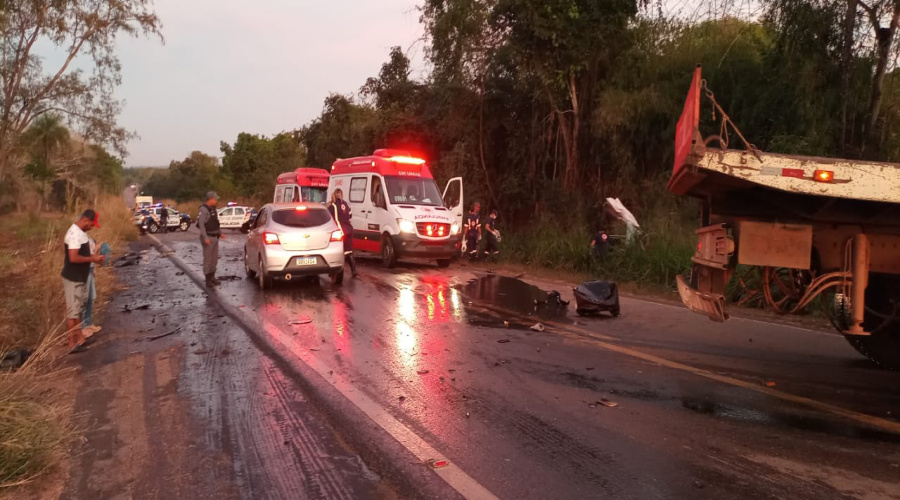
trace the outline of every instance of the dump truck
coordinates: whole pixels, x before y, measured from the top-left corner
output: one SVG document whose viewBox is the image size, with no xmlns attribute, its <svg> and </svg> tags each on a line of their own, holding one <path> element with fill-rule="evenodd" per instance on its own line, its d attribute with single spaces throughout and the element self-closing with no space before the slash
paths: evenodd
<svg viewBox="0 0 900 500">
<path fill-rule="evenodd" d="M 679 296 L 690 310 L 708 315 L 714 321 L 726 321 L 726 290 L 737 269 L 759 269 L 759 287 L 753 291 L 768 307 L 785 314 L 801 312 L 817 298 L 825 304 L 832 324 L 856 350 L 882 367 L 900 370 L 900 164 L 767 153 L 749 143 L 708 89 L 697 66 L 676 130 L 674 170 L 667 186 L 672 193 L 699 199 L 701 227 L 696 230 L 697 244 L 689 275 L 677 277 Z M 722 122 L 719 135 L 703 137 L 699 128 L 701 98 L 705 96 Z M 741 149 L 728 149 L 730 139 L 740 140 Z"/>
</svg>

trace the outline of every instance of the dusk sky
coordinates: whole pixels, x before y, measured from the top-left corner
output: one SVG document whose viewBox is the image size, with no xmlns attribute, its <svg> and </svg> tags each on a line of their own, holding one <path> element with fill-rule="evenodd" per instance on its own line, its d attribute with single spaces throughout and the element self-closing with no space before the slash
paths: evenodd
<svg viewBox="0 0 900 500">
<path fill-rule="evenodd" d="M 183 159 L 195 150 L 220 157 L 219 140 L 233 142 L 240 131 L 269 135 L 302 126 L 317 117 L 329 92 L 356 93 L 369 76 L 375 76 L 388 57 L 390 47 L 399 44 L 413 61 L 413 78 L 424 76 L 424 48 L 416 0 L 334 0 L 329 2 L 300 0 L 156 0 L 156 10 L 163 22 L 164 45 L 155 39 L 121 37 L 119 44 L 123 82 L 116 95 L 127 101 L 119 123 L 141 136 L 130 144 L 126 166 L 167 166 L 172 159 Z"/>
</svg>

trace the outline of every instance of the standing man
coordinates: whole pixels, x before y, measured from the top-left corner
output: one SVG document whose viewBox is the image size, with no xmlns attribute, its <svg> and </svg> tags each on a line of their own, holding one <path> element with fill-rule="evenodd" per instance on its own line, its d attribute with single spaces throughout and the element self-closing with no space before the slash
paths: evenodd
<svg viewBox="0 0 900 500">
<path fill-rule="evenodd" d="M 164 206 L 160 209 L 159 223 L 161 232 L 164 234 L 168 232 L 168 208 Z"/>
<path fill-rule="evenodd" d="M 206 195 L 206 202 L 199 208 L 198 224 L 201 234 L 200 238 L 203 251 L 203 270 L 207 287 L 211 288 L 220 284 L 220 282 L 215 276 L 218 258 L 218 249 L 219 241 L 222 237 L 216 208 L 218 196 L 214 191 L 209 191 Z"/>
<path fill-rule="evenodd" d="M 481 232 L 480 218 L 479 214 L 480 210 L 480 202 L 475 202 L 467 215 L 464 223 L 466 243 L 466 250 L 471 260 L 474 260 L 477 254 L 478 242 L 480 238 Z"/>
<path fill-rule="evenodd" d="M 68 343 L 71 353 L 83 352 L 86 348 L 86 340 L 81 328 L 82 314 L 84 310 L 88 294 L 87 284 L 91 269 L 91 263 L 101 263 L 106 259 L 105 255 L 91 252 L 90 239 L 86 233 L 95 227 L 99 227 L 98 215 L 93 209 L 88 209 L 76 220 L 68 230 L 64 240 L 64 266 L 61 274 L 62 278 L 66 305 L 66 319 L 68 334 Z"/>
<path fill-rule="evenodd" d="M 483 251 L 485 255 L 496 257 L 499 253 L 499 243 L 501 239 L 500 233 L 496 226 L 498 211 L 493 209 L 484 224 L 484 228 L 485 232 L 483 233 L 485 242 Z"/>
<path fill-rule="evenodd" d="M 603 230 L 602 226 L 598 226 L 597 232 L 593 237 L 590 243 L 592 257 L 597 260 L 602 260 L 608 252 L 609 247 L 608 234 Z"/>
<path fill-rule="evenodd" d="M 357 273 L 352 244 L 353 237 L 352 216 L 352 208 L 342 199 L 342 189 L 336 189 L 333 193 L 332 202 L 329 209 L 333 218 L 340 228 L 343 233 L 343 242 L 345 258 L 349 263 L 351 268 L 352 276 L 357 278 Z"/>
</svg>

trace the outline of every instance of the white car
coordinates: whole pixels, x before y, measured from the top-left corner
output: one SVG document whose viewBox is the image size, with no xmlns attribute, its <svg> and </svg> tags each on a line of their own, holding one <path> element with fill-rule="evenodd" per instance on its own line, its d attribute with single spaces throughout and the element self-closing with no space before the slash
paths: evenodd
<svg viewBox="0 0 900 500">
<path fill-rule="evenodd" d="M 244 224 L 249 221 L 253 207 L 232 205 L 233 206 L 227 206 L 218 210 L 218 217 L 221 228 L 230 229 L 241 229 Z"/>
<path fill-rule="evenodd" d="M 273 279 L 277 278 L 289 281 L 295 277 L 328 274 L 336 285 L 343 281 L 344 256 L 343 233 L 334 221 L 325 206 L 317 203 L 278 203 L 264 205 L 251 227 L 245 244 L 244 257 L 246 275 L 250 278 L 257 278 L 261 290 L 271 287 Z"/>
</svg>

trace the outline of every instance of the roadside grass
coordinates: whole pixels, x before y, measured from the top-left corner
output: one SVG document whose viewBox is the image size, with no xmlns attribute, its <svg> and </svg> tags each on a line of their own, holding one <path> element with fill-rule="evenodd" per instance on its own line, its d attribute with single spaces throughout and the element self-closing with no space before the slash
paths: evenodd
<svg viewBox="0 0 900 500">
<path fill-rule="evenodd" d="M 676 291 L 676 276 L 689 271 L 695 243 L 694 231 L 697 226 L 690 211 L 672 204 L 658 203 L 640 218 L 641 230 L 630 243 L 623 238 L 613 238 L 608 253 L 601 259 L 595 259 L 591 253 L 590 242 L 594 232 L 586 220 L 561 220 L 546 218 L 534 221 L 527 230 L 503 232 L 501 254 L 503 261 L 587 276 L 591 279 L 611 280 L 632 291 L 648 293 L 663 293 Z M 604 229 L 615 235 L 624 235 L 624 228 L 613 225 Z"/>
<path fill-rule="evenodd" d="M 0 219 L 0 293 L 0 355 L 19 348 L 33 349 L 33 353 L 24 366 L 14 371 L 0 372 L 0 488 L 24 484 L 48 470 L 63 456 L 68 437 L 68 422 L 71 409 L 60 406 L 55 395 L 59 393 L 54 384 L 61 372 L 65 339 L 64 304 L 60 274 L 63 258 L 63 239 L 65 232 L 78 215 L 79 211 L 71 214 L 34 214 L 14 213 Z M 99 242 L 109 242 L 115 255 L 125 252 L 123 242 L 136 238 L 138 233 L 131 219 L 131 211 L 116 195 L 100 198 L 94 207 L 100 215 L 100 226 L 89 234 Z M 95 269 L 98 297 L 95 303 L 95 317 L 101 314 L 107 297 L 117 288 L 111 266 Z"/>
</svg>

